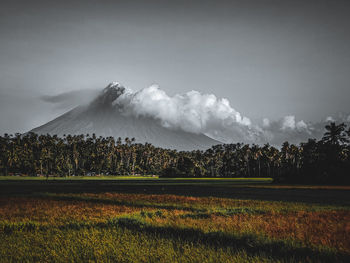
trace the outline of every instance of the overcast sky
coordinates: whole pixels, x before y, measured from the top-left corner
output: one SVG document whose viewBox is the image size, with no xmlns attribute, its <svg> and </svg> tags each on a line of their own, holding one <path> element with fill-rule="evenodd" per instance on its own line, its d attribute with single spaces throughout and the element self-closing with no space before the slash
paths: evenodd
<svg viewBox="0 0 350 263">
<path fill-rule="evenodd" d="M 350 113 L 350 48 L 350 1 L 319 0 L 286 1 L 282 0 L 210 1 L 199 0 L 169 1 L 162 0 L 124 1 L 110 0 L 30 1 L 2 0 L 0 7 L 0 132 L 24 132 L 55 117 L 68 109 L 52 105 L 39 99 L 43 95 L 53 95 L 79 89 L 101 89 L 112 81 L 118 81 L 136 91 L 156 83 L 169 94 L 182 93 L 192 90 L 227 98 L 234 109 L 254 120 L 265 118 L 277 119 L 290 114 L 307 121 L 318 121 L 338 112 Z"/>
</svg>

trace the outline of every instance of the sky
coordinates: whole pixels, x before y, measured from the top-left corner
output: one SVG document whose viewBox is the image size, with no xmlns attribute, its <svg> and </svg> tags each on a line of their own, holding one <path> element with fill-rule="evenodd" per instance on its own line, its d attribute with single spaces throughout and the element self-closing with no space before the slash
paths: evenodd
<svg viewBox="0 0 350 263">
<path fill-rule="evenodd" d="M 156 84 L 169 95 L 181 94 L 192 90 L 215 95 L 219 98 L 227 98 L 232 108 L 256 122 L 262 122 L 263 118 L 277 120 L 287 116 L 295 116 L 297 120 L 317 122 L 340 112 L 350 113 L 350 87 L 349 83 L 350 69 L 350 1 L 330 0 L 287 1 L 283 0 L 209 1 L 201 0 L 167 1 L 144 0 L 140 1 L 94 0 L 30 1 L 2 0 L 0 7 L 0 134 L 7 132 L 25 132 L 56 117 L 71 108 L 70 104 L 57 105 L 42 99 L 42 96 L 50 96 L 73 91 L 103 89 L 109 82 L 117 81 L 134 90 L 139 90 Z"/>
</svg>

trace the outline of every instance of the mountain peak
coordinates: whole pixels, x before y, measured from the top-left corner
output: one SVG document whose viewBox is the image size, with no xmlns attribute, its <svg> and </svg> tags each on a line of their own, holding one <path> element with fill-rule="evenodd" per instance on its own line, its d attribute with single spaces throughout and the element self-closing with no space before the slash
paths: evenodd
<svg viewBox="0 0 350 263">
<path fill-rule="evenodd" d="M 127 91 L 119 82 L 112 82 L 104 88 L 90 104 L 77 107 L 53 120 L 30 131 L 39 134 L 48 134 L 62 136 L 65 134 L 84 134 L 88 133 L 106 137 L 111 136 L 115 138 L 121 137 L 122 138 L 135 138 L 138 143 L 150 143 L 158 147 L 181 150 L 195 150 L 199 149 L 204 150 L 220 142 L 212 139 L 203 134 L 196 134 L 179 130 L 172 130 L 164 127 L 155 119 L 148 117 L 123 114 L 112 103 Z"/>
<path fill-rule="evenodd" d="M 122 86 L 119 82 L 116 81 L 112 81 L 114 82 L 109 83 L 105 89 L 104 90 L 112 88 L 116 89 L 121 88 L 123 88 L 123 84 Z"/>
<path fill-rule="evenodd" d="M 108 106 L 112 104 L 113 100 L 114 101 L 121 95 L 125 92 L 125 87 L 119 83 L 117 82 L 112 82 L 106 87 L 105 87 L 99 95 L 93 102 L 94 105 L 104 105 Z"/>
</svg>

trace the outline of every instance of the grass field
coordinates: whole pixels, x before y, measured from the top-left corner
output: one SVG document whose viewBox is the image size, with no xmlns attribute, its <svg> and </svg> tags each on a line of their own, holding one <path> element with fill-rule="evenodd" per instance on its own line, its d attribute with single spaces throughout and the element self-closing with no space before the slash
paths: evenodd
<svg viewBox="0 0 350 263">
<path fill-rule="evenodd" d="M 188 180 L 160 179 L 120 178 L 116 180 L 1 180 L 0 185 L 0 262 L 350 262 L 350 191 L 349 187 L 293 186 L 280 186 L 243 181 L 244 185 L 236 180 Z"/>
<path fill-rule="evenodd" d="M 246 183 L 270 183 L 274 180 L 271 178 L 159 178 L 158 176 L 154 176 L 150 175 L 151 176 L 91 176 L 57 177 L 43 177 L 21 176 L 0 176 L 0 181 L 10 181 L 14 180 L 18 181 L 29 180 L 40 180 L 38 181 L 48 180 L 52 181 L 59 180 L 69 181 L 74 180 L 97 180 L 101 181 L 110 180 L 140 180 L 163 181 L 179 181 L 179 180 L 188 182 L 191 181 L 198 182 L 202 181 L 219 182 L 225 181 L 239 183 L 241 182 Z"/>
</svg>

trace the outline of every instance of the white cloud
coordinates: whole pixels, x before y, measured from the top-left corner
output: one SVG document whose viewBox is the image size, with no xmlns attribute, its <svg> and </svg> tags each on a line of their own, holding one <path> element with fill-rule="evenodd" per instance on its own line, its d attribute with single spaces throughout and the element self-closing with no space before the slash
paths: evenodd
<svg viewBox="0 0 350 263">
<path fill-rule="evenodd" d="M 334 122 L 335 120 L 332 116 L 328 116 L 325 121 L 328 122 Z"/>
<path fill-rule="evenodd" d="M 290 129 L 292 130 L 295 129 L 296 125 L 295 124 L 295 116 L 289 115 L 290 116 L 286 116 L 282 118 L 282 125 L 281 129 L 283 130 Z"/>
<path fill-rule="evenodd" d="M 270 120 L 268 118 L 264 118 L 263 121 L 263 127 L 267 128 L 268 127 L 270 126 Z"/>
<path fill-rule="evenodd" d="M 295 115 L 288 115 L 276 121 L 272 121 L 267 118 L 264 118 L 261 126 L 252 123 L 250 119 L 244 116 L 232 107 L 227 99 L 223 98 L 218 98 L 212 94 L 204 94 L 193 90 L 183 94 L 169 95 L 157 85 L 153 85 L 136 92 L 128 89 L 113 103 L 119 107 L 123 114 L 131 114 L 137 116 L 145 116 L 154 118 L 160 121 L 163 126 L 172 129 L 180 129 L 188 132 L 197 133 L 202 133 L 225 143 L 239 142 L 264 144 L 268 142 L 275 145 L 279 145 L 286 140 L 297 144 L 310 138 L 321 138 L 324 131 L 324 123 L 315 124 L 307 123 L 303 120 L 296 120 Z M 328 116 L 327 121 L 335 120 Z"/>
<path fill-rule="evenodd" d="M 170 96 L 156 85 L 153 85 L 136 92 L 128 90 L 114 102 L 123 109 L 124 114 L 132 114 L 138 116 L 143 116 L 152 117 L 159 120 L 163 126 L 173 129 L 180 129 L 194 133 L 204 133 L 214 137 L 220 137 L 221 139 L 229 137 L 239 137 L 240 140 L 246 140 L 253 135 L 249 130 L 253 130 L 252 124 L 249 118 L 242 116 L 239 112 L 232 108 L 228 100 L 224 98 L 218 98 L 212 94 L 203 94 L 197 91 L 192 90 L 184 94 L 178 94 Z"/>
<path fill-rule="evenodd" d="M 308 129 L 308 125 L 302 120 L 296 123 L 296 127 L 299 131 Z"/>
</svg>

